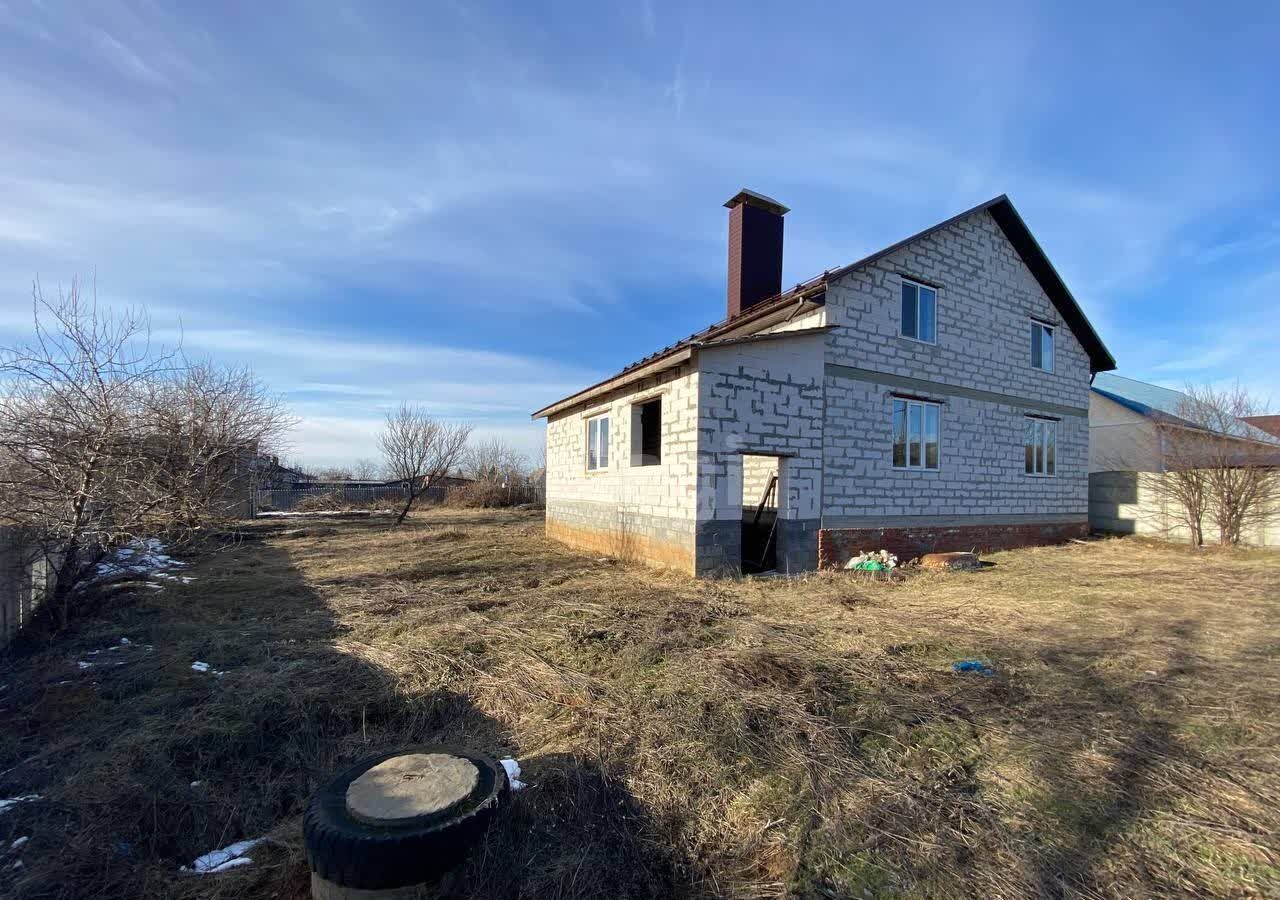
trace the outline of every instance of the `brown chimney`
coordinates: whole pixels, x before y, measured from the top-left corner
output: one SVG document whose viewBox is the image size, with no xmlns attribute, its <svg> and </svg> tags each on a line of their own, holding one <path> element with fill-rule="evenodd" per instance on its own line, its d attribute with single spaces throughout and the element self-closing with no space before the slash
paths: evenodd
<svg viewBox="0 0 1280 900">
<path fill-rule="evenodd" d="M 756 303 L 780 293 L 782 280 L 783 216 L 788 212 L 788 208 L 767 197 L 744 188 L 724 204 L 730 210 L 729 225 L 727 305 L 729 318 L 733 318 Z"/>
</svg>

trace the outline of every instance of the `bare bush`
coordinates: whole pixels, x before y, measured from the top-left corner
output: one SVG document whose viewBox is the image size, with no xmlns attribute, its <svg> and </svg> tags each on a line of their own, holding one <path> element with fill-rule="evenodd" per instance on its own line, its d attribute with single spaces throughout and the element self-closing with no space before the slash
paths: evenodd
<svg viewBox="0 0 1280 900">
<path fill-rule="evenodd" d="M 111 548 L 160 533 L 186 537 L 228 514 L 227 504 L 240 479 L 249 479 L 253 459 L 272 450 L 292 421 L 279 400 L 269 395 L 247 370 L 189 363 L 181 354 L 152 346 L 147 317 L 139 310 L 119 314 L 103 309 L 74 282 L 67 292 L 46 300 L 38 284 L 33 289 L 34 340 L 27 344 L 0 349 L 0 371 L 5 385 L 0 401 L 0 521 L 34 536 L 54 570 L 53 609 L 61 625 L 68 621 L 76 592 Z"/>
<path fill-rule="evenodd" d="M 471 431 L 470 425 L 443 422 L 432 417 L 422 408 L 403 402 L 398 409 L 388 414 L 379 442 L 384 457 L 386 473 L 393 479 L 403 481 L 406 486 L 405 502 L 397 518 L 397 524 L 402 524 L 416 499 L 438 479 L 444 476 L 462 460 Z"/>
<path fill-rule="evenodd" d="M 1203 544 L 1206 522 L 1213 522 L 1221 544 L 1239 544 L 1250 528 L 1263 527 L 1275 515 L 1280 499 L 1280 445 L 1242 420 L 1246 417 L 1259 414 L 1260 404 L 1239 384 L 1232 387 L 1187 386 L 1179 403 L 1176 415 L 1160 415 L 1154 420 L 1163 459 L 1163 476 L 1153 481 L 1154 490 L 1178 510 L 1188 527 L 1192 544 Z"/>
<path fill-rule="evenodd" d="M 464 463 L 464 472 L 473 482 L 456 488 L 446 496 L 446 503 L 453 506 L 470 507 L 504 507 L 536 502 L 540 499 L 540 493 L 526 456 L 498 438 L 492 438 L 469 447 Z"/>
<path fill-rule="evenodd" d="M 351 474 L 354 479 L 367 481 L 383 479 L 384 465 L 378 460 L 370 458 L 360 458 L 355 461 L 351 468 Z"/>
</svg>

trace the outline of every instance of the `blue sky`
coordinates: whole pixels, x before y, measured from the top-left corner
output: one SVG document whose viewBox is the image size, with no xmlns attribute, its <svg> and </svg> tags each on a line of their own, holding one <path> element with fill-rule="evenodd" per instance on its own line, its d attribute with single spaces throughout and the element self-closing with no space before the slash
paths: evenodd
<svg viewBox="0 0 1280 900">
<path fill-rule="evenodd" d="M 1120 373 L 1169 385 L 1238 378 L 1280 407 L 1280 68 L 1274 46 L 1280 12 L 1265 4 L 1065 4 L 1037 10 L 1024 3 L 618 4 L 29 3 L 0 0 L 0 338 L 28 328 L 32 278 L 51 286 L 94 272 L 101 301 L 148 306 L 157 336 L 221 358 L 248 361 L 301 415 L 294 454 L 320 464 L 371 455 L 383 410 L 405 398 L 535 453 L 542 436 L 529 411 L 724 316 L 725 201 L 744 185 L 789 204 L 784 280 L 790 284 L 854 259 L 1001 192 L 1009 193 L 1120 363 Z"/>
</svg>

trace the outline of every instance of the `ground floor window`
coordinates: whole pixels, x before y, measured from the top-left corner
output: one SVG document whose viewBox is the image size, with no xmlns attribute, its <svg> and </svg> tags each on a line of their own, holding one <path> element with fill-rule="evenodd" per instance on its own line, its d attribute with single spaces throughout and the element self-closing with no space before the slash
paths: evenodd
<svg viewBox="0 0 1280 900">
<path fill-rule="evenodd" d="M 609 462 L 609 415 L 601 415 L 587 421 L 587 467 L 588 471 L 608 468 Z"/>
<path fill-rule="evenodd" d="M 1057 422 L 1049 420 L 1028 417 L 1025 422 L 1024 433 L 1025 474 L 1048 476 L 1056 474 L 1056 438 Z"/>
<path fill-rule="evenodd" d="M 894 468 L 938 470 L 940 466 L 940 407 L 935 403 L 895 398 L 893 402 L 893 439 L 892 462 Z"/>
</svg>

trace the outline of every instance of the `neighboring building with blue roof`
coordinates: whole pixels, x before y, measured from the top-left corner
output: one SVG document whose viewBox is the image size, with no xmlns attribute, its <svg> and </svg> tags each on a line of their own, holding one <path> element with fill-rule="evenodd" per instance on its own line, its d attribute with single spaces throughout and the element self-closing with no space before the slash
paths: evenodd
<svg viewBox="0 0 1280 900">
<path fill-rule="evenodd" d="M 1091 386 L 1089 412 L 1090 449 L 1089 458 L 1089 507 L 1091 528 L 1116 533 L 1137 533 L 1184 541 L 1188 533 L 1180 511 L 1151 484 L 1165 469 L 1164 443 L 1169 432 L 1160 425 L 1170 423 L 1198 427 L 1185 419 L 1187 398 L 1182 392 L 1105 372 L 1096 373 Z M 1242 420 L 1238 420 L 1242 447 L 1258 447 L 1253 441 L 1275 446 L 1275 465 L 1280 466 L 1280 439 Z M 1280 542 L 1280 518 L 1272 522 L 1262 521 L 1247 534 L 1248 543 L 1273 546 Z"/>
<path fill-rule="evenodd" d="M 1159 471 L 1163 470 L 1158 421 L 1184 421 L 1186 395 L 1178 391 L 1107 372 L 1099 372 L 1094 377 L 1091 387 L 1090 410 L 1090 472 L 1119 471 Z M 1239 435 L 1280 447 L 1280 440 L 1243 420 L 1239 420 Z"/>
</svg>

